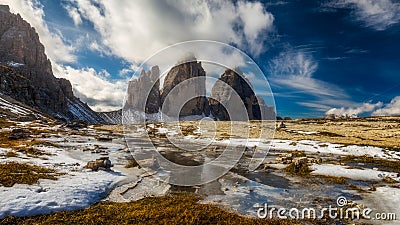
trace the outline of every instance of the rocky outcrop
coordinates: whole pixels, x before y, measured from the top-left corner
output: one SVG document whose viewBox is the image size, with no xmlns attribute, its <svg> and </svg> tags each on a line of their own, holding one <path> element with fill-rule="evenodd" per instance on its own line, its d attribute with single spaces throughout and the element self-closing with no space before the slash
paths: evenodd
<svg viewBox="0 0 400 225">
<path fill-rule="evenodd" d="M 90 123 L 103 123 L 102 119 L 85 104 L 78 99 L 74 97 L 71 84 L 68 80 L 55 78 L 53 74 L 50 60 L 46 56 L 44 47 L 40 42 L 39 37 L 34 28 L 28 23 L 21 18 L 21 16 L 10 13 L 8 6 L 0 6 L 0 91 L 16 100 L 28 105 L 45 113 L 68 121 L 75 120 L 85 120 Z"/>
<path fill-rule="evenodd" d="M 194 58 L 182 63 L 181 62 L 170 70 L 165 78 L 161 94 L 162 112 L 167 115 L 172 116 L 178 116 L 182 117 L 196 115 L 209 115 L 209 111 L 208 102 L 206 96 L 206 73 L 201 64 L 201 62 L 196 62 L 198 61 Z"/>
<path fill-rule="evenodd" d="M 143 70 L 139 78 L 130 81 L 128 85 L 128 93 L 126 101 L 125 107 L 135 111 L 144 111 L 149 114 L 151 114 L 159 112 L 160 106 L 160 83 L 159 79 L 160 73 L 158 66 L 153 66 L 151 70 L 147 72 Z"/>
<path fill-rule="evenodd" d="M 245 109 L 249 120 L 273 119 L 275 116 L 273 107 L 268 107 L 265 103 L 263 99 L 256 96 L 250 83 L 237 68 L 238 73 L 228 68 L 221 76 L 213 87 L 209 98 L 209 102 L 211 113 L 217 120 L 232 120 L 231 115 L 237 115 Z M 241 119 L 246 120 L 246 117 Z"/>
<path fill-rule="evenodd" d="M 143 71 L 139 78 L 129 82 L 128 93 L 124 110 L 129 109 L 135 111 L 143 112 L 143 108 L 147 114 L 159 113 L 160 111 L 164 114 L 173 118 L 199 115 L 204 116 L 211 115 L 218 120 L 260 120 L 262 119 L 271 120 L 275 119 L 274 106 L 267 106 L 263 99 L 256 96 L 250 83 L 242 74 L 238 74 L 232 70 L 227 69 L 213 87 L 209 98 L 206 97 L 206 73 L 201 64 L 194 57 L 183 62 L 180 62 L 169 71 L 164 80 L 163 87 L 159 92 L 160 84 L 158 80 L 160 75 L 159 69 L 156 65 L 149 72 Z M 112 114 L 105 113 L 101 116 L 108 121 L 115 121 Z M 236 118 L 231 118 L 230 114 L 236 116 Z M 246 114 L 239 114 L 240 110 Z M 228 106 L 230 113 L 226 110 Z M 119 116 L 118 121 L 122 121 Z M 243 104 L 244 108 L 240 109 Z"/>
</svg>

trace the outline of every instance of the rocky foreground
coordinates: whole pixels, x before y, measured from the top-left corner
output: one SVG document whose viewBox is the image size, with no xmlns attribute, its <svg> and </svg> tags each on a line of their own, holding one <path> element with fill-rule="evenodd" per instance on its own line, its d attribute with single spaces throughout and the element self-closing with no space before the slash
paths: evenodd
<svg viewBox="0 0 400 225">
<path fill-rule="evenodd" d="M 400 134 L 397 118 L 372 118 L 341 121 L 315 120 L 285 121 L 286 128 L 277 129 L 276 139 L 270 141 L 257 139 L 257 121 L 242 125 L 252 128 L 250 138 L 235 136 L 229 141 L 229 125 L 225 122 L 217 122 L 219 128 L 214 140 L 217 146 L 202 152 L 188 152 L 175 149 L 167 144 L 167 137 L 175 134 L 180 130 L 190 142 L 201 141 L 209 137 L 208 125 L 197 122 L 184 121 L 180 126 L 157 123 L 148 125 L 146 129 L 154 140 L 158 151 L 169 160 L 188 166 L 202 164 L 206 158 L 218 157 L 228 141 L 238 146 L 246 144 L 248 151 L 256 147 L 266 150 L 268 154 L 260 167 L 251 173 L 243 166 L 248 154 L 227 174 L 215 181 L 201 186 L 185 187 L 174 186 L 158 181 L 141 169 L 133 159 L 124 141 L 122 126 L 99 126 L 74 123 L 69 125 L 51 120 L 43 121 L 17 122 L 1 119 L 0 165 L 2 166 L 0 174 L 0 217 L 8 219 L 2 221 L 24 221 L 10 216 L 29 216 L 81 209 L 86 208 L 99 201 L 105 201 L 86 210 L 40 217 L 40 222 L 57 218 L 61 221 L 66 215 L 89 218 L 91 214 L 101 215 L 99 208 L 107 207 L 127 207 L 139 214 L 126 215 L 134 222 L 134 216 L 144 216 L 139 212 L 151 211 L 147 204 L 153 204 L 149 197 L 166 196 L 179 192 L 192 193 L 199 197 L 187 197 L 198 204 L 207 204 L 206 208 L 217 206 L 240 215 L 256 218 L 257 207 L 262 206 L 266 202 L 271 205 L 289 208 L 294 207 L 322 207 L 335 204 L 337 196 L 345 196 L 351 206 L 362 208 L 368 207 L 377 212 L 398 213 L 399 198 L 392 197 L 399 194 L 400 153 L 395 141 Z M 113 202 L 133 202 L 132 205 L 113 205 Z M 274 224 L 290 224 L 289 221 L 272 220 Z M 172 221 L 183 216 L 178 209 Z M 238 217 L 229 216 L 245 223 L 254 223 Z M 357 137 L 353 136 L 354 130 L 362 130 Z M 354 221 L 379 224 L 380 221 Z M 352 137 L 364 141 L 351 143 Z M 137 146 L 141 144 L 140 136 L 138 131 Z M 311 223 L 320 223 L 327 220 L 316 220 Z M 224 210 L 217 214 L 223 217 Z M 337 219 L 345 224 L 349 221 Z M 155 217 L 160 215 L 150 214 Z"/>
</svg>

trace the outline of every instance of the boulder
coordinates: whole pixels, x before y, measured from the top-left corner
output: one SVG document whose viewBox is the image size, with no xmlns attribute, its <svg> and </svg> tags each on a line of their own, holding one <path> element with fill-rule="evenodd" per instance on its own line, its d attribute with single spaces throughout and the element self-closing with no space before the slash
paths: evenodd
<svg viewBox="0 0 400 225">
<path fill-rule="evenodd" d="M 91 169 L 92 171 L 96 171 L 101 170 L 110 171 L 112 166 L 113 166 L 110 160 L 109 161 L 109 157 L 102 157 L 93 161 L 89 161 L 86 166 L 83 167 L 86 169 Z"/>
</svg>

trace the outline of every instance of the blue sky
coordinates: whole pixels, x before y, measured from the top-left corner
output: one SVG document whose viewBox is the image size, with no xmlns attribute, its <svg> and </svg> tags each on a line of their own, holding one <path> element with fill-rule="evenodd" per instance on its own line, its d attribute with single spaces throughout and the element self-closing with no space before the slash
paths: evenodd
<svg viewBox="0 0 400 225">
<path fill-rule="evenodd" d="M 208 39 L 231 44 L 248 54 L 259 66 L 267 78 L 274 94 L 277 111 L 280 116 L 303 117 L 322 117 L 327 113 L 369 115 L 393 115 L 400 114 L 400 7 L 400 1 L 392 0 L 375 0 L 277 1 L 200 1 L 195 4 L 188 1 L 152 1 L 64 0 L 60 1 L 44 0 L 0 0 L 1 3 L 10 5 L 13 12 L 18 13 L 35 27 L 53 64 L 53 70 L 56 76 L 68 78 L 72 82 L 75 94 L 96 110 L 103 111 L 115 109 L 121 106 L 127 82 L 141 63 L 153 53 L 169 45 L 184 41 L 199 39 Z M 229 64 L 238 63 L 228 56 Z"/>
</svg>

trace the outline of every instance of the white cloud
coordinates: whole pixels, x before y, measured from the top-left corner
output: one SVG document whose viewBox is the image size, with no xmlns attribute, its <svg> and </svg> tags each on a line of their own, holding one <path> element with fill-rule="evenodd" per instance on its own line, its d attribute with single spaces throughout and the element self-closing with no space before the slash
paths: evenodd
<svg viewBox="0 0 400 225">
<path fill-rule="evenodd" d="M 315 61 L 311 54 L 304 51 L 289 48 L 270 61 L 269 66 L 269 70 L 271 75 L 270 80 L 273 86 L 282 88 L 283 87 L 294 89 L 307 94 L 318 96 L 342 98 L 346 98 L 347 96 L 342 89 L 326 82 L 313 78 L 313 74 L 318 70 L 318 62 Z"/>
<path fill-rule="evenodd" d="M 98 71 L 92 68 L 88 68 L 76 69 L 69 66 L 65 66 L 57 65 L 54 72 L 57 77 L 62 77 L 70 80 L 73 86 L 74 95 L 81 99 L 82 101 L 87 103 L 96 111 L 108 111 L 120 109 L 122 105 L 128 83 L 128 79 L 112 82 L 108 80 L 109 76 L 108 72 L 104 70 Z"/>
<path fill-rule="evenodd" d="M 20 14 L 22 18 L 31 24 L 39 34 L 40 40 L 45 47 L 46 54 L 52 62 L 59 63 L 68 62 L 72 62 L 76 60 L 76 56 L 74 54 L 74 47 L 70 46 L 65 43 L 61 34 L 59 33 L 54 33 L 50 32 L 48 27 L 44 19 L 45 15 L 43 8 L 39 1 L 35 0 L 0 0 L 0 4 L 5 4 L 10 6 L 11 12 Z"/>
<path fill-rule="evenodd" d="M 348 8 L 353 9 L 353 17 L 357 20 L 362 22 L 365 26 L 373 28 L 377 30 L 384 30 L 392 25 L 400 22 L 400 2 L 393 2 L 390 0 L 334 0 L 325 5 L 328 7 L 337 8 Z"/>
<path fill-rule="evenodd" d="M 75 25 L 77 26 L 81 24 L 82 24 L 82 19 L 76 8 L 74 8 L 68 5 L 67 5 L 65 6 L 64 6 L 67 11 L 68 14 L 72 19 Z"/>
<path fill-rule="evenodd" d="M 238 2 L 237 10 L 240 17 L 243 22 L 243 31 L 246 39 L 249 44 L 249 48 L 251 52 L 257 55 L 261 53 L 262 47 L 262 33 L 259 32 L 264 30 L 271 31 L 273 27 L 273 23 L 274 19 L 273 15 L 265 12 L 263 5 L 259 2 Z"/>
<path fill-rule="evenodd" d="M 249 2 L 241 1 L 234 3 L 228 0 L 194 1 L 175 0 L 157 1 L 153 0 L 145 1 L 135 1 L 123 0 L 119 1 L 101 0 L 69 0 L 62 3 L 64 7 L 76 26 L 80 25 L 85 20 L 91 22 L 99 36 L 97 37 L 82 35 L 85 40 L 79 40 L 74 47 L 67 45 L 60 32 L 52 33 L 46 25 L 43 7 L 38 0 L 0 0 L 1 3 L 10 5 L 13 12 L 19 13 L 38 31 L 41 41 L 45 45 L 46 53 L 52 62 L 55 75 L 69 79 L 73 85 L 74 93 L 96 110 L 106 110 L 119 108 L 123 98 L 126 86 L 125 77 L 118 81 L 111 81 L 106 73 L 89 68 L 76 69 L 63 63 L 76 61 L 75 48 L 84 47 L 105 56 L 117 56 L 132 64 L 126 70 L 122 70 L 120 75 L 125 76 L 132 68 L 135 72 L 139 64 L 156 52 L 172 44 L 179 42 L 197 39 L 213 40 L 233 44 L 255 55 L 260 54 L 264 50 L 264 44 L 273 29 L 274 16 L 268 12 L 260 2 L 254 1 Z M 224 61 L 226 66 L 231 67 L 244 65 L 243 56 L 227 51 L 223 48 L 207 47 L 194 49 L 197 59 L 212 57 L 210 61 Z M 176 56 L 169 55 L 168 63 L 174 65 Z"/>
<path fill-rule="evenodd" d="M 351 107 L 347 108 L 341 107 L 343 108 L 335 108 L 329 109 L 326 113 L 326 115 L 348 116 L 356 115 L 357 116 L 361 114 L 371 112 L 375 110 L 377 108 L 382 107 L 383 103 L 382 102 L 378 102 L 374 104 L 370 103 L 364 103 L 356 107 Z"/>
<path fill-rule="evenodd" d="M 389 104 L 385 105 L 386 106 L 373 112 L 372 115 L 377 116 L 400 116 L 400 96 L 396 96 L 398 97 L 393 98 Z"/>
<path fill-rule="evenodd" d="M 262 4 L 258 2 L 246 2 L 240 1 L 236 3 L 229 1 L 188 1 L 180 0 L 158 1 L 132 1 L 126 0 L 122 1 L 98 0 L 95 6 L 91 0 L 69 0 L 69 7 L 75 8 L 82 17 L 92 22 L 102 38 L 102 44 L 111 50 L 113 54 L 130 62 L 139 63 L 157 51 L 169 45 L 184 41 L 196 39 L 206 39 L 235 44 L 248 50 L 253 54 L 258 55 L 263 49 L 264 41 L 268 38 L 267 33 L 273 30 L 273 24 L 274 18 L 272 14 L 266 11 Z"/>
</svg>

